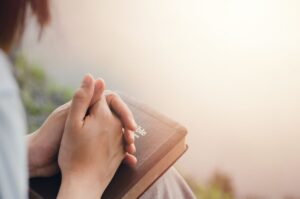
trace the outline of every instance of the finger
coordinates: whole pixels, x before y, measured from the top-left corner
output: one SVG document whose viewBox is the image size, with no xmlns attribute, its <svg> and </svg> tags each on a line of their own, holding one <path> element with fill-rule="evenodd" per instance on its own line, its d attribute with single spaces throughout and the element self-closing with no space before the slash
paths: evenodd
<svg viewBox="0 0 300 199">
<path fill-rule="evenodd" d="M 137 125 L 135 121 L 132 113 L 128 107 L 122 99 L 116 94 L 112 92 L 106 95 L 106 98 L 108 105 L 120 118 L 124 127 L 130 130 L 135 131 L 137 127 Z"/>
<path fill-rule="evenodd" d="M 83 121 L 83 120 L 89 107 L 92 97 L 94 90 L 94 81 L 93 77 L 89 74 L 83 78 L 80 88 L 77 90 L 73 96 L 71 104 L 70 113 L 69 117 L 72 122 L 81 122 L 82 125 Z"/>
<path fill-rule="evenodd" d="M 94 94 L 93 95 L 90 106 L 93 106 L 96 102 L 100 100 L 101 96 L 104 91 L 105 87 L 105 83 L 103 79 L 99 78 L 95 80 Z"/>
<path fill-rule="evenodd" d="M 103 117 L 107 117 L 111 115 L 112 113 L 106 101 L 106 99 L 103 93 L 103 91 L 101 95 L 100 94 L 100 99 L 97 101 L 96 101 L 94 105 L 90 107 L 89 111 L 90 115 L 95 115 L 93 116 L 101 115 L 101 119 Z"/>
<path fill-rule="evenodd" d="M 134 154 L 136 151 L 136 149 L 135 144 L 128 144 L 130 145 L 125 145 L 125 151 L 130 154 Z"/>
<path fill-rule="evenodd" d="M 130 130 L 126 129 L 125 129 L 124 133 L 124 137 L 126 144 L 129 144 L 127 145 L 134 143 L 135 138 L 134 137 L 134 132 Z"/>
<path fill-rule="evenodd" d="M 124 156 L 123 163 L 124 163 L 129 166 L 132 167 L 134 167 L 137 163 L 137 158 L 133 155 L 126 153 L 125 158 Z"/>
</svg>

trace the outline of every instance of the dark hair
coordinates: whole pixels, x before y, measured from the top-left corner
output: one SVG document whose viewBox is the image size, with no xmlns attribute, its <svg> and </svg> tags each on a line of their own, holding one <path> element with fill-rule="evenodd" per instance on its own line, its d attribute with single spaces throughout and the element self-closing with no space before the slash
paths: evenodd
<svg viewBox="0 0 300 199">
<path fill-rule="evenodd" d="M 0 48 L 7 50 L 9 50 L 14 42 L 19 40 L 23 33 L 26 19 L 27 13 L 29 9 L 27 8 L 31 8 L 32 14 L 36 16 L 41 32 L 45 26 L 49 21 L 50 19 L 49 4 L 48 0 L 0 0 Z"/>
</svg>

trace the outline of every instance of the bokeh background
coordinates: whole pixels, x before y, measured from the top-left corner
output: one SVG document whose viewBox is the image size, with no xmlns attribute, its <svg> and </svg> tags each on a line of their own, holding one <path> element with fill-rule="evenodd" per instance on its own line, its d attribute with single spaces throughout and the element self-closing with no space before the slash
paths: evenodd
<svg viewBox="0 0 300 199">
<path fill-rule="evenodd" d="M 177 162 L 177 167 L 190 182 L 196 192 L 208 186 L 212 179 L 216 178 L 228 182 L 224 189 L 232 193 L 230 197 L 241 198 L 300 198 L 300 28 L 300 2 L 295 0 L 155 0 L 148 1 L 133 0 L 51 0 L 52 21 L 49 27 L 44 30 L 42 39 L 38 41 L 38 32 L 34 20 L 29 21 L 20 52 L 31 63 L 42 66 L 51 80 L 57 84 L 73 89 L 77 87 L 83 75 L 89 73 L 105 79 L 109 89 L 122 91 L 137 98 L 183 124 L 189 129 L 188 141 L 189 151 Z M 217 198 L 226 198 L 222 195 L 215 194 Z"/>
</svg>

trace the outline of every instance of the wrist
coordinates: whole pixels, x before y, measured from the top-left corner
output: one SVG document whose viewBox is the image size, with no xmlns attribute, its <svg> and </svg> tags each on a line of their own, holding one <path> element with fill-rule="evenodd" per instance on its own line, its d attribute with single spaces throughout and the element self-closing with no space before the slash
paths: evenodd
<svg viewBox="0 0 300 199">
<path fill-rule="evenodd" d="M 62 179 L 60 189 L 57 198 L 60 199 L 64 199 L 68 198 L 77 199 L 85 198 L 92 199 L 97 199 L 101 198 L 105 188 L 98 183 L 86 178 L 81 177 L 73 175 L 63 175 L 62 173 Z"/>
</svg>

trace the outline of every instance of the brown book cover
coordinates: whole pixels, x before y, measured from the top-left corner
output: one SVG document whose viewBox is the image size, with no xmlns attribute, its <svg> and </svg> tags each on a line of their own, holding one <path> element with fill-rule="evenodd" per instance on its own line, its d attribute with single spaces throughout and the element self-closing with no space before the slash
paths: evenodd
<svg viewBox="0 0 300 199">
<path fill-rule="evenodd" d="M 158 112 L 144 104 L 138 102 L 133 98 L 120 94 L 120 95 L 132 111 L 138 125 L 138 129 L 135 133 L 135 142 L 137 150 L 136 156 L 138 160 L 136 167 L 132 168 L 122 164 L 120 166 L 112 180 L 102 196 L 103 199 L 136 198 L 146 191 L 168 168 L 172 166 L 179 157 L 187 150 L 187 146 L 185 142 L 185 137 L 188 131 L 183 126 Z M 36 178 L 30 179 L 30 188 L 33 193 L 34 191 L 36 196 L 38 194 L 45 199 L 52 199 L 56 198 L 59 189 L 61 176 L 59 174 L 49 178 Z"/>
</svg>

